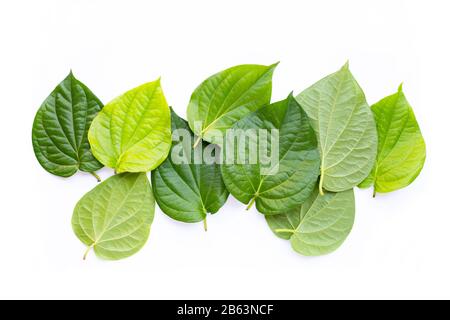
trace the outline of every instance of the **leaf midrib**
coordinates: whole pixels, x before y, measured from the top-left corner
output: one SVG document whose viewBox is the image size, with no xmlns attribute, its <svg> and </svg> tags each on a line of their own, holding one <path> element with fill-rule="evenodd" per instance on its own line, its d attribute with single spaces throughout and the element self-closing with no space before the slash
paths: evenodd
<svg viewBox="0 0 450 320">
<path fill-rule="evenodd" d="M 104 234 L 111 230 L 110 229 L 110 228 L 117 214 L 122 208 L 123 206 L 129 198 L 133 193 L 134 188 L 136 187 L 137 183 L 140 179 L 139 175 L 137 177 L 133 183 L 133 184 L 129 190 L 128 190 L 126 195 L 117 208 L 112 215 L 112 218 L 104 228 L 99 237 L 95 236 L 96 240 L 96 241 L 95 245 L 98 241 L 100 241 Z M 121 180 L 124 177 L 120 177 Z M 114 192 L 111 192 L 111 196 L 112 194 Z M 108 206 L 108 211 L 109 209 L 109 204 Z M 95 233 L 95 228 L 94 231 Z"/>
</svg>

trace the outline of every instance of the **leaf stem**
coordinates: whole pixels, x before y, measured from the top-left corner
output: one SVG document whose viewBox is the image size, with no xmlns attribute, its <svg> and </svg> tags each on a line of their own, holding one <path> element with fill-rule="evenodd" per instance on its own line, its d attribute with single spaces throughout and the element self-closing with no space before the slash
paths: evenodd
<svg viewBox="0 0 450 320">
<path fill-rule="evenodd" d="M 376 198 L 377 193 L 376 188 L 374 185 L 373 192 L 373 198 Z"/>
<path fill-rule="evenodd" d="M 102 181 L 99 175 L 98 175 L 94 172 L 90 172 L 90 174 L 96 178 L 99 183 Z"/>
<path fill-rule="evenodd" d="M 324 178 L 324 173 L 322 168 L 321 173 L 319 185 L 319 192 L 322 197 L 324 194 L 323 188 Z"/>
<path fill-rule="evenodd" d="M 206 233 L 208 230 L 207 218 L 205 215 L 205 219 L 203 221 L 204 229 Z"/>
<path fill-rule="evenodd" d="M 200 135 L 195 142 L 193 148 L 195 149 L 199 144 L 202 140 L 202 138 Z"/>
<path fill-rule="evenodd" d="M 92 245 L 88 247 L 84 254 L 83 258 L 84 262 L 86 260 L 89 253 L 94 246 L 96 244 L 92 244 Z"/>
<path fill-rule="evenodd" d="M 249 211 L 255 203 L 257 198 L 257 196 L 255 196 L 250 202 L 247 207 L 246 210 Z"/>
<path fill-rule="evenodd" d="M 295 232 L 295 230 L 287 229 L 276 229 L 275 232 L 278 233 L 290 233 L 294 234 Z"/>
</svg>

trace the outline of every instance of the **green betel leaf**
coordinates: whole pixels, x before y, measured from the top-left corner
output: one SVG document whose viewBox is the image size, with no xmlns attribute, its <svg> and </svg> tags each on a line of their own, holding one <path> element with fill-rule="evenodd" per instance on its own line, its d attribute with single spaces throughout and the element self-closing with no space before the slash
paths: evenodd
<svg viewBox="0 0 450 320">
<path fill-rule="evenodd" d="M 301 206 L 299 206 L 283 214 L 269 215 L 265 215 L 266 221 L 274 234 L 278 237 L 285 240 L 290 240 L 294 231 L 299 225 L 301 221 Z"/>
<path fill-rule="evenodd" d="M 355 202 L 353 189 L 338 193 L 331 193 L 327 192 L 321 197 L 317 188 L 308 200 L 302 206 L 288 212 L 289 213 L 270 216 L 266 216 L 266 220 L 269 226 L 276 235 L 283 239 L 290 240 L 293 249 L 300 254 L 307 256 L 316 256 L 328 254 L 339 248 L 347 238 L 353 227 L 355 215 Z"/>
<path fill-rule="evenodd" d="M 212 143 L 221 144 L 226 130 L 232 127 L 235 123 L 249 114 L 270 102 L 272 90 L 272 75 L 277 64 L 271 66 L 253 65 L 244 65 L 236 66 L 216 74 L 204 81 L 194 92 L 189 103 L 187 112 L 189 125 L 192 130 L 199 138 Z"/>
<path fill-rule="evenodd" d="M 125 93 L 108 104 L 104 108 L 94 120 L 89 133 L 89 140 L 91 144 L 93 153 L 98 160 L 118 173 L 127 172 L 148 172 L 159 166 L 167 157 L 171 144 L 170 111 L 162 90 L 159 80 L 143 85 Z"/>
<path fill-rule="evenodd" d="M 265 214 L 275 214 L 292 209 L 303 203 L 310 195 L 313 190 L 319 176 L 320 160 L 316 137 L 306 114 L 291 94 L 286 100 L 264 107 L 235 124 L 232 131 L 236 134 L 238 142 L 231 146 L 229 138 L 224 147 L 226 161 L 222 167 L 222 174 L 226 185 L 231 194 L 242 203 L 249 204 L 248 209 L 256 202 L 256 206 L 259 212 Z M 256 144 L 257 148 L 249 147 Z M 265 138 L 261 133 L 266 132 Z M 229 152 L 230 146 L 234 147 Z M 230 161 L 230 155 L 234 161 Z M 233 136 L 231 140 L 235 140 Z"/>
<path fill-rule="evenodd" d="M 215 163 L 206 163 L 205 159 L 195 162 L 195 155 L 200 153 L 201 158 L 206 150 L 210 150 L 210 153 L 215 153 L 216 149 L 211 149 L 212 146 L 205 142 L 193 150 L 194 136 L 186 121 L 179 117 L 172 110 L 172 129 L 173 143 L 170 156 L 157 169 L 152 172 L 152 183 L 154 190 L 155 197 L 162 211 L 172 218 L 179 221 L 190 223 L 194 223 L 204 221 L 206 231 L 206 218 L 208 213 L 215 214 L 225 203 L 229 194 L 223 182 L 220 170 L 220 165 Z"/>
<path fill-rule="evenodd" d="M 54 90 L 44 102 L 37 113 L 33 125 L 32 138 L 35 155 L 44 169 L 57 176 L 66 177 L 72 176 L 79 170 L 86 172 L 93 173 L 104 166 L 93 157 L 87 137 L 88 131 L 92 121 L 103 106 L 101 102 L 84 84 L 78 81 L 71 72 Z"/>
<path fill-rule="evenodd" d="M 372 106 L 372 110 L 376 121 L 378 132 L 378 153 L 375 165 L 370 175 L 359 187 L 367 187 L 374 186 L 374 197 L 377 192 L 384 193 L 391 192 L 406 187 L 412 183 L 420 173 L 424 165 L 426 157 L 426 145 L 415 117 L 414 113 L 403 92 L 401 85 L 397 93 L 384 99 Z"/>
<path fill-rule="evenodd" d="M 76 236 L 88 247 L 84 259 L 92 248 L 98 257 L 108 260 L 117 260 L 126 258 L 138 252 L 144 245 L 148 239 L 155 209 L 155 203 L 150 184 L 145 173 L 128 173 L 114 176 L 99 185 L 80 200 L 75 209 L 72 220 L 72 226 Z"/>
<path fill-rule="evenodd" d="M 376 155 L 377 143 L 377 136 L 375 122 L 362 90 L 354 78 L 346 64 L 341 70 L 321 80 L 300 94 L 297 99 L 308 114 L 318 138 L 321 157 L 321 177 L 319 189 L 322 194 L 324 189 L 334 192 L 349 190 L 361 183 L 369 174 L 373 167 Z"/>
</svg>

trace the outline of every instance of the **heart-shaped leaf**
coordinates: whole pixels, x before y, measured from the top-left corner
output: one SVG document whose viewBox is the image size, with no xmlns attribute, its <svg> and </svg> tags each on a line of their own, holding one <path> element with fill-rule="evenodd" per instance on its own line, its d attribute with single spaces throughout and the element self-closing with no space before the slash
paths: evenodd
<svg viewBox="0 0 450 320">
<path fill-rule="evenodd" d="M 420 173 L 424 165 L 426 157 L 426 146 L 419 126 L 416 120 L 414 113 L 403 92 L 402 86 L 401 86 L 396 94 L 389 96 L 372 106 L 372 110 L 376 121 L 378 132 L 378 153 L 375 165 L 370 175 L 359 187 L 367 187 L 374 186 L 374 197 L 377 192 L 384 193 L 391 192 L 405 187 L 411 184 Z"/>
<path fill-rule="evenodd" d="M 138 252 L 144 245 L 149 237 L 150 229 L 154 216 L 155 204 L 150 184 L 145 173 L 128 173 L 114 176 L 99 185 L 80 200 L 75 209 L 72 220 L 73 229 L 76 235 L 88 248 L 84 258 L 92 248 L 98 257 L 108 260 L 117 260 L 126 258 Z"/>
<path fill-rule="evenodd" d="M 354 78 L 346 64 L 341 70 L 321 80 L 296 97 L 307 113 L 315 130 L 319 143 L 319 147 L 321 154 L 321 177 L 319 189 L 323 194 L 323 188 L 329 191 L 338 192 L 351 189 L 361 183 L 369 174 L 373 167 L 376 155 L 377 143 L 377 136 L 375 122 L 362 90 Z"/>
<path fill-rule="evenodd" d="M 68 177 L 72 176 L 79 170 L 86 172 L 93 173 L 104 166 L 93 157 L 87 137 L 88 130 L 94 118 L 103 106 L 101 102 L 84 84 L 78 81 L 71 72 L 55 89 L 44 102 L 37 113 L 33 125 L 32 138 L 35 155 L 44 169 L 57 176 Z"/>
<path fill-rule="evenodd" d="M 206 150 L 210 150 L 209 154 L 215 155 L 215 148 L 211 149 L 212 146 L 205 142 L 193 150 L 194 136 L 186 121 L 176 115 L 172 109 L 172 130 L 173 144 L 171 150 L 171 155 L 157 169 L 152 172 L 152 183 L 154 190 L 155 197 L 162 211 L 172 218 L 179 221 L 190 223 L 205 221 L 205 230 L 207 213 L 215 214 L 225 203 L 229 194 L 223 182 L 220 170 L 220 165 L 215 163 L 209 164 L 200 158 L 199 163 L 195 164 L 195 153 L 203 155 Z"/>
<path fill-rule="evenodd" d="M 326 192 L 323 196 L 319 195 L 319 191 L 316 189 L 311 196 L 302 206 L 283 214 L 271 216 L 266 216 L 266 220 L 269 226 L 276 235 L 283 239 L 290 240 L 293 249 L 300 254 L 307 256 L 316 256 L 328 254 L 339 248 L 346 239 L 351 231 L 354 223 L 355 213 L 355 202 L 353 189 L 338 193 L 332 193 Z"/>
<path fill-rule="evenodd" d="M 212 143 L 221 144 L 225 135 L 225 131 L 233 126 L 233 124 L 252 112 L 269 103 L 271 98 L 272 88 L 272 75 L 277 64 L 271 66 L 253 65 L 244 65 L 236 66 L 218 73 L 204 81 L 194 92 L 189 103 L 187 112 L 189 125 L 192 130 L 199 138 Z"/>
<path fill-rule="evenodd" d="M 233 126 L 233 130 L 236 134 L 238 141 L 230 153 L 234 159 L 233 163 L 229 160 L 228 148 L 232 145 L 229 138 L 224 146 L 225 162 L 222 166 L 222 174 L 226 185 L 231 194 L 240 201 L 251 206 L 255 201 L 258 211 L 264 214 L 274 214 L 290 210 L 301 204 L 309 197 L 315 186 L 319 175 L 320 159 L 316 138 L 307 115 L 291 94 L 286 100 L 264 107 L 238 122 Z M 248 138 L 256 148 L 252 148 L 247 142 Z M 271 155 L 267 159 L 261 155 Z M 258 158 L 254 162 L 251 157 Z M 262 133 L 266 132 L 265 137 Z"/>
<path fill-rule="evenodd" d="M 115 169 L 116 173 L 129 172 L 148 172 L 159 166 L 166 158 L 170 149 L 171 142 L 170 111 L 162 90 L 159 80 L 143 85 L 125 93 L 108 104 L 104 108 L 94 120 L 89 133 L 89 140 L 91 144 L 93 153 L 98 160 L 106 166 Z"/>
</svg>

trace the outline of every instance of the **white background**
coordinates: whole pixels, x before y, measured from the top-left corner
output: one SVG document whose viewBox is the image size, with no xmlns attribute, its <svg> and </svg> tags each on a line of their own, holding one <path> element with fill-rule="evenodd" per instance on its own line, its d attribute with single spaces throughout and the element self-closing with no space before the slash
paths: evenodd
<svg viewBox="0 0 450 320">
<path fill-rule="evenodd" d="M 246 298 L 450 298 L 450 211 L 448 207 L 450 90 L 449 1 L 360 1 L 322 1 L 166 0 L 162 1 L 64 0 L 0 1 L 0 16 L 0 298 L 179 298 L 183 299 Z M 200 82 L 217 71 L 242 63 L 270 64 L 281 61 L 275 73 L 273 100 L 283 99 L 293 90 L 297 93 L 320 78 L 340 68 L 348 58 L 355 76 L 365 91 L 370 104 L 396 91 L 401 81 L 418 119 L 427 142 L 428 158 L 421 176 L 409 188 L 372 200 L 370 191 L 357 191 L 357 217 L 354 229 L 347 241 L 337 252 L 325 257 L 305 258 L 294 253 L 287 242 L 275 238 L 259 213 L 245 211 L 244 206 L 231 198 L 221 212 L 209 219 L 209 230 L 206 234 L 200 225 L 188 225 L 173 221 L 157 210 L 149 242 L 141 252 L 131 258 L 118 262 L 102 262 L 91 253 L 86 263 L 81 260 L 85 248 L 72 233 L 70 221 L 74 204 L 97 183 L 90 175 L 79 174 L 69 179 L 54 177 L 41 168 L 34 156 L 31 143 L 31 129 L 34 116 L 43 100 L 71 69 L 105 102 L 134 87 L 162 76 L 162 84 L 169 103 L 184 117 L 191 92 Z M 105 168 L 99 174 L 105 179 L 113 173 Z"/>
</svg>

